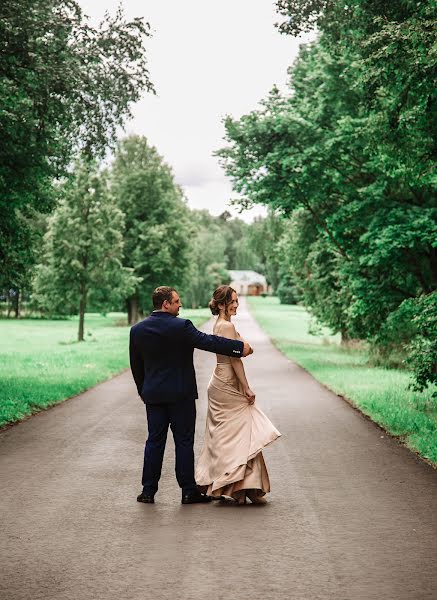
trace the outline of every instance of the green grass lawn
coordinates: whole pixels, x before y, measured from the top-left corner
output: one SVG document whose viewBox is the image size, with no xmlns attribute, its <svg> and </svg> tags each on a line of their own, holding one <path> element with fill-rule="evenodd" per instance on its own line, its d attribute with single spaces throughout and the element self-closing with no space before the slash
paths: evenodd
<svg viewBox="0 0 437 600">
<path fill-rule="evenodd" d="M 322 328 L 315 336 L 308 333 L 310 317 L 302 306 L 280 305 L 276 297 L 252 297 L 247 300 L 253 315 L 281 352 L 307 370 L 318 380 L 337 393 L 346 397 L 364 413 L 393 435 L 399 437 L 409 446 L 437 466 L 437 402 L 431 398 L 431 392 L 417 393 L 406 389 L 412 378 L 407 371 L 369 366 L 366 349 L 346 349 L 341 347 L 339 336 L 331 336 L 328 330 Z"/>
<path fill-rule="evenodd" d="M 126 325 L 126 316 L 121 313 L 111 313 L 106 316 L 87 313 L 85 323 L 86 342 L 76 343 L 78 323 L 77 318 L 58 320 L 20 319 L 0 319 L 0 426 L 17 421 L 31 414 L 81 392 L 103 381 L 120 372 L 129 366 L 128 348 L 129 329 Z M 181 316 L 192 320 L 195 325 L 199 325 L 207 320 L 211 315 L 208 309 L 192 310 L 182 310 Z"/>
</svg>

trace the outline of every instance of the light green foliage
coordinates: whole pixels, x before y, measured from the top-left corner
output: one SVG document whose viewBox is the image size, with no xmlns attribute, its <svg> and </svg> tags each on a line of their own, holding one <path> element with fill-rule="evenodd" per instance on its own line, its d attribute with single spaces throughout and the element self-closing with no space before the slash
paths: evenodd
<svg viewBox="0 0 437 600">
<path fill-rule="evenodd" d="M 110 313 L 105 316 L 94 314 L 86 314 L 85 344 L 75 342 L 78 323 L 77 317 L 66 320 L 10 320 L 0 319 L 0 338 L 2 342 L 0 350 L 0 426 L 19 420 L 31 414 L 79 393 L 120 372 L 129 366 L 128 346 L 129 340 L 129 329 L 126 325 L 125 314 Z M 183 309 L 181 316 L 190 319 L 197 327 L 210 317 L 209 311 L 193 311 Z"/>
<path fill-rule="evenodd" d="M 135 286 L 136 280 L 128 269 L 122 266 L 124 220 L 122 211 L 115 205 L 109 190 L 105 173 L 99 174 L 92 163 L 78 163 L 72 178 L 63 186 L 61 202 L 50 219 L 48 230 L 45 236 L 43 257 L 36 272 L 34 301 L 46 312 L 61 314 L 73 314 L 79 312 L 79 340 L 83 340 L 83 316 L 88 305 L 108 310 Z"/>
<path fill-rule="evenodd" d="M 290 21 L 284 24 L 282 31 L 295 31 L 317 22 L 321 31 L 319 40 L 303 47 L 290 72 L 291 95 L 283 97 L 275 88 L 262 103 L 262 107 L 237 121 L 227 118 L 226 125 L 229 146 L 219 152 L 226 170 L 245 199 L 242 204 L 262 203 L 282 212 L 287 219 L 281 243 L 286 270 L 283 274 L 299 286 L 309 309 L 324 323 L 341 332 L 345 340 L 351 337 L 369 340 L 377 353 L 390 326 L 385 324 L 404 302 L 428 296 L 437 286 L 437 214 L 433 165 L 435 120 L 435 85 L 431 74 L 437 63 L 431 24 L 431 2 L 413 3 L 314 2 L 305 0 L 285 0 L 277 4 L 284 15 L 289 10 Z M 393 352 L 402 360 L 410 347 L 403 327 L 397 340 L 391 338 Z"/>
<path fill-rule="evenodd" d="M 393 435 L 398 436 L 409 446 L 437 465 L 437 410 L 432 398 L 432 391 L 428 390 L 421 394 L 407 388 L 412 374 L 405 371 L 378 367 L 369 367 L 368 352 L 365 347 L 349 348 L 340 345 L 340 336 L 330 336 L 326 329 L 319 330 L 314 336 L 308 333 L 311 328 L 311 317 L 302 307 L 280 305 L 277 298 L 249 298 L 249 307 L 254 316 L 279 349 L 289 358 L 295 361 L 335 392 L 345 396 L 354 404 Z"/>
<path fill-rule="evenodd" d="M 214 289 L 223 283 L 229 283 L 229 278 L 226 268 L 226 240 L 217 220 L 205 211 L 192 211 L 192 220 L 193 232 L 188 270 L 182 293 L 182 299 L 186 306 L 195 308 L 207 306 L 212 296 Z"/>
<path fill-rule="evenodd" d="M 29 275 L 35 260 L 34 251 L 38 236 L 29 219 L 37 211 L 48 213 L 53 209 L 56 197 L 52 184 L 53 178 L 63 175 L 73 156 L 80 150 L 90 156 L 101 155 L 114 140 L 117 129 L 130 114 L 130 107 L 145 89 L 152 90 L 145 58 L 145 41 L 149 33 L 149 26 L 140 19 L 126 20 L 120 8 L 113 17 L 107 14 L 98 28 L 90 27 L 78 3 L 72 0 L 3 0 L 1 4 L 0 33 L 1 78 L 0 83 L 0 241 L 0 288 L 21 288 L 29 283 Z"/>
<path fill-rule="evenodd" d="M 124 255 L 123 264 L 133 270 L 134 275 L 141 279 L 130 294 L 125 295 L 130 323 L 137 321 L 140 315 L 150 309 L 152 292 L 158 285 L 168 285 L 179 289 L 184 279 L 188 264 L 188 256 L 191 233 L 188 210 L 179 187 L 175 184 L 172 171 L 154 147 L 150 146 L 145 138 L 140 136 L 130 136 L 119 143 L 111 171 L 111 190 L 118 206 L 124 214 L 126 226 L 124 237 Z"/>
<path fill-rule="evenodd" d="M 252 226 L 235 217 L 231 218 L 230 212 L 226 211 L 217 217 L 208 216 L 207 219 L 214 227 L 218 227 L 225 242 L 224 261 L 228 269 L 264 271 L 260 258 L 259 252 L 257 252 L 252 241 Z"/>
<path fill-rule="evenodd" d="M 183 294 L 187 304 L 194 307 L 207 305 L 215 288 L 230 281 L 228 270 L 253 270 L 267 275 L 267 280 L 271 281 L 269 274 L 275 277 L 275 269 L 269 253 L 270 227 L 271 219 L 258 219 L 253 224 L 248 224 L 238 218 L 232 218 L 228 210 L 216 217 L 204 210 L 199 212 L 195 210 L 190 212 L 192 227 L 190 265 L 183 288 Z"/>
<path fill-rule="evenodd" d="M 246 242 L 258 258 L 258 268 L 254 268 L 254 270 L 264 274 L 269 284 L 276 290 L 281 280 L 284 279 L 288 265 L 284 265 L 284 256 L 280 245 L 280 241 L 284 231 L 284 220 L 278 217 L 281 216 L 270 209 L 266 217 L 255 219 L 248 229 L 248 238 Z"/>
</svg>

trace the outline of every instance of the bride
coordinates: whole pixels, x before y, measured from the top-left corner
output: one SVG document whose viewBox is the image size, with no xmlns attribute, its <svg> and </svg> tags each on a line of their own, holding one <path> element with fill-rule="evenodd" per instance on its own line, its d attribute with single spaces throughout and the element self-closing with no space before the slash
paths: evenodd
<svg viewBox="0 0 437 600">
<path fill-rule="evenodd" d="M 208 409 L 204 445 L 197 464 L 196 473 L 196 481 L 201 491 L 215 497 L 223 495 L 232 497 L 239 504 L 245 504 L 247 497 L 253 504 L 265 504 L 266 500 L 263 496 L 270 491 L 270 483 L 262 452 L 263 448 L 278 438 L 280 434 L 267 417 L 255 404 L 255 394 L 249 386 L 242 361 L 238 358 L 217 355 L 217 363 L 208 387 Z M 216 289 L 209 304 L 212 314 L 218 316 L 214 326 L 213 334 L 235 339 L 241 339 L 230 318 L 237 314 L 238 298 L 234 289 L 227 285 L 222 285 Z"/>
</svg>

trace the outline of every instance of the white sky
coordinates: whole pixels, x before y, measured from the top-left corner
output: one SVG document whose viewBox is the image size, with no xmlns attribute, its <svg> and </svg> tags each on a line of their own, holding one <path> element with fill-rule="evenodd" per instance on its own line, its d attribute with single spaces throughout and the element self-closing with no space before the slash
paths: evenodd
<svg viewBox="0 0 437 600">
<path fill-rule="evenodd" d="M 202 0 L 121 0 L 127 17 L 143 16 L 151 24 L 153 35 L 147 43 L 150 76 L 158 95 L 144 94 L 143 99 L 134 106 L 134 117 L 125 128 L 126 134 L 135 133 L 146 136 L 173 169 L 176 181 L 182 186 L 192 208 L 206 208 L 216 216 L 226 209 L 237 215 L 237 209 L 228 207 L 228 199 L 237 197 L 212 153 L 224 145 L 223 117 L 228 113 L 236 118 L 256 108 L 258 101 L 266 96 L 275 83 L 284 90 L 287 79 L 287 69 L 296 57 L 301 40 L 279 34 L 274 24 L 279 18 L 275 11 L 274 2 L 269 0 L 217 0 L 213 3 Z M 95 22 L 103 17 L 105 10 L 114 13 L 119 0 L 78 0 L 85 13 Z M 240 215 L 247 221 L 264 212 L 261 206 Z"/>
</svg>

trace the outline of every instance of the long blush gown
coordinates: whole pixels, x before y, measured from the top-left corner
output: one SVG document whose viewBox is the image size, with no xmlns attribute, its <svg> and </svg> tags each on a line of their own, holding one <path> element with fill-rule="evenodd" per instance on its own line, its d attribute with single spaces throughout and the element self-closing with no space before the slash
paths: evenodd
<svg viewBox="0 0 437 600">
<path fill-rule="evenodd" d="M 201 490 L 212 496 L 230 496 L 236 500 L 244 494 L 244 490 L 254 489 L 261 497 L 270 491 L 270 482 L 263 456 L 262 449 L 274 441 L 281 435 L 264 413 L 254 404 L 250 406 L 232 366 L 230 357 L 217 354 L 217 363 L 208 386 L 208 407 L 204 445 L 196 466 L 196 481 Z M 233 337 L 227 333 L 220 333 L 220 327 L 215 325 L 214 334 Z M 241 339 L 235 330 L 235 339 Z"/>
</svg>

